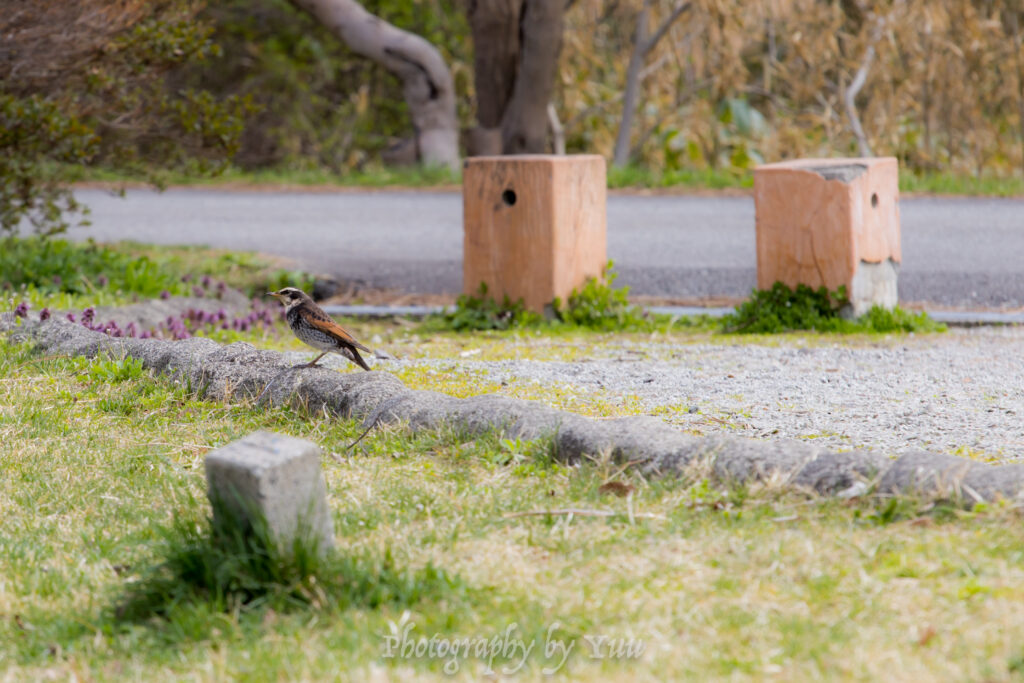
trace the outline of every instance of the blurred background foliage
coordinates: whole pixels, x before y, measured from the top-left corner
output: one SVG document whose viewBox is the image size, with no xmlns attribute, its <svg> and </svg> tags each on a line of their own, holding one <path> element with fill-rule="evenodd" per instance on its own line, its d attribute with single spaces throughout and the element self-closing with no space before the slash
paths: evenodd
<svg viewBox="0 0 1024 683">
<path fill-rule="evenodd" d="M 1022 30 L 1024 11 L 1019 0 L 762 0 L 697 0 L 649 55 L 641 77 L 641 98 L 632 133 L 631 170 L 714 178 L 743 175 L 754 164 L 794 157 L 856 155 L 858 149 L 842 99 L 871 44 L 877 51 L 855 103 L 875 155 L 896 155 L 910 172 L 1008 177 L 1024 170 L 1024 108 Z M 343 175 L 377 162 L 383 149 L 408 136 L 410 125 L 399 81 L 380 67 L 355 56 L 314 19 L 284 0 L 224 0 L 217 2 L 118 0 L 20 0 L 0 22 L 5 36 L 21 36 L 0 49 L 0 106 L 31 103 L 41 118 L 36 143 L 54 152 L 49 159 L 158 174 L 173 168 L 203 174 L 230 162 L 243 169 L 320 170 Z M 611 153 L 621 116 L 622 92 L 641 0 L 577 0 L 569 8 L 554 105 L 565 131 L 568 152 Z M 473 127 L 472 43 L 463 0 L 365 0 L 366 9 L 438 46 L 454 74 L 461 127 Z M 675 0 L 649 0 L 653 27 L 670 14 Z M 54 50 L 39 31 L 64 31 Z"/>
</svg>

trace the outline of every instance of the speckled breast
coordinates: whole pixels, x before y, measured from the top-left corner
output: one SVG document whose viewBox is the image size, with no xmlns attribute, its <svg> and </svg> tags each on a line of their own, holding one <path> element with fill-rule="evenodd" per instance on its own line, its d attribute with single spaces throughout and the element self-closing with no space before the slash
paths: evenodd
<svg viewBox="0 0 1024 683">
<path fill-rule="evenodd" d="M 293 308 L 286 313 L 286 318 L 289 325 L 295 334 L 300 340 L 309 345 L 321 350 L 334 350 L 338 348 L 338 342 L 334 337 L 314 327 L 308 323 L 301 317 L 297 308 Z"/>
</svg>

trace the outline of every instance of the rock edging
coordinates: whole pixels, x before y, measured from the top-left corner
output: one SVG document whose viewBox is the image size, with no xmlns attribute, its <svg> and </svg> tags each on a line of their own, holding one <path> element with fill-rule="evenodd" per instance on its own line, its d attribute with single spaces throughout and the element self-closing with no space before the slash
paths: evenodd
<svg viewBox="0 0 1024 683">
<path fill-rule="evenodd" d="M 497 430 L 514 439 L 554 438 L 557 459 L 569 463 L 604 454 L 619 463 L 630 462 L 648 476 L 668 476 L 703 467 L 714 480 L 728 483 L 773 482 L 826 495 L 849 497 L 873 491 L 882 495 L 908 495 L 951 500 L 967 505 L 1000 499 L 1024 500 L 1024 464 L 994 465 L 958 457 L 919 451 L 907 453 L 894 460 L 872 451 L 833 452 L 796 440 L 765 441 L 733 436 L 698 437 L 680 432 L 660 419 L 644 415 L 599 421 L 559 410 L 538 402 L 487 394 L 463 399 L 428 391 L 411 390 L 391 374 L 381 371 L 342 373 L 324 367 L 282 372 L 290 366 L 282 353 L 258 349 L 245 342 L 223 346 L 209 339 L 196 337 L 179 341 L 111 337 L 62 320 L 17 322 L 11 313 L 0 316 L 0 331 L 6 331 L 13 342 L 30 342 L 46 353 L 93 357 L 105 353 L 138 359 L 149 369 L 187 383 L 203 397 L 213 400 L 256 397 L 274 380 L 263 399 L 274 404 L 296 404 L 317 412 L 325 409 L 342 417 L 362 420 L 366 428 L 378 422 L 406 422 L 413 431 L 448 425 L 471 436 Z"/>
</svg>

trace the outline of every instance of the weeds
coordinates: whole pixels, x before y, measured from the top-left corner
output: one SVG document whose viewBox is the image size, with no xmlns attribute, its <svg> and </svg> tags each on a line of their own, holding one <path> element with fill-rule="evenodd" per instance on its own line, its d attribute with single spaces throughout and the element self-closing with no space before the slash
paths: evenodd
<svg viewBox="0 0 1024 683">
<path fill-rule="evenodd" d="M 845 333 L 931 332 L 944 331 L 946 327 L 930 319 L 925 312 L 914 314 L 898 308 L 889 310 L 874 305 L 864 317 L 854 320 L 843 317 L 842 311 L 850 302 L 844 285 L 831 293 L 823 286 L 816 290 L 804 284 L 798 284 L 795 290 L 777 281 L 769 290 L 753 290 L 750 299 L 739 305 L 735 312 L 724 317 L 720 322 L 722 331 L 729 333 L 771 334 L 797 330 L 812 330 L 820 332 Z"/>
<path fill-rule="evenodd" d="M 477 295 L 459 295 L 454 311 L 443 313 L 439 318 L 443 327 L 457 331 L 505 330 L 512 328 L 538 326 L 543 320 L 541 316 L 526 309 L 522 299 L 513 302 L 506 294 L 500 303 L 488 294 L 487 283 L 481 283 Z"/>
<path fill-rule="evenodd" d="M 556 298 L 553 305 L 557 317 L 560 322 L 573 327 L 605 331 L 640 330 L 650 326 L 652 318 L 640 308 L 628 302 L 629 287 L 615 288 L 614 282 L 618 275 L 613 270 L 613 261 L 608 261 L 603 272 L 603 280 L 589 278 L 581 289 L 572 291 L 563 307 L 561 300 Z"/>
<path fill-rule="evenodd" d="M 455 309 L 436 318 L 440 323 L 439 327 L 456 331 L 506 330 L 516 328 L 576 329 L 602 331 L 648 331 L 660 323 L 666 323 L 669 318 L 648 315 L 640 308 L 628 302 L 628 287 L 615 289 L 614 284 L 617 275 L 613 270 L 613 262 L 608 261 L 601 279 L 589 278 L 581 288 L 572 291 L 564 304 L 557 297 L 552 304 L 553 319 L 547 320 L 541 315 L 527 310 L 521 299 L 514 302 L 506 295 L 501 303 L 489 296 L 486 283 L 482 282 L 476 296 L 463 295 L 458 298 Z"/>
</svg>

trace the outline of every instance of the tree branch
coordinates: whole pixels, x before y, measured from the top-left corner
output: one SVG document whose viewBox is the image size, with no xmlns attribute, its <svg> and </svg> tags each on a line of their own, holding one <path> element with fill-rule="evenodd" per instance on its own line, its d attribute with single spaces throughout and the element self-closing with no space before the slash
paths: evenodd
<svg viewBox="0 0 1024 683">
<path fill-rule="evenodd" d="M 291 0 L 294 4 L 310 13 L 353 51 L 382 65 L 402 80 L 404 96 L 409 108 L 420 158 L 424 163 L 445 165 L 456 169 L 459 160 L 458 131 L 453 80 L 449 69 L 437 48 L 421 36 L 400 29 L 373 15 L 355 0 Z"/>
<path fill-rule="evenodd" d="M 646 43 L 643 47 L 643 55 L 646 57 L 667 33 L 676 20 L 692 7 L 692 2 L 681 2 L 675 7 L 670 15 L 663 22 L 654 33 L 647 39 Z"/>
<path fill-rule="evenodd" d="M 627 70 L 623 99 L 623 110 L 614 150 L 613 165 L 622 167 L 628 164 L 630 159 L 630 141 L 634 115 L 639 98 L 639 89 L 643 65 L 647 56 L 665 35 L 676 20 L 692 6 L 690 2 L 680 2 L 652 35 L 648 35 L 648 16 L 652 0 L 645 0 L 638 16 L 634 42 L 634 47 Z"/>
<path fill-rule="evenodd" d="M 886 18 L 878 15 L 872 28 L 869 42 L 859 68 L 850 84 L 844 92 L 844 105 L 852 130 L 857 141 L 860 156 L 865 157 L 874 156 L 872 150 L 860 120 L 856 107 L 855 98 L 865 84 L 876 54 L 876 45 L 881 39 L 886 22 Z"/>
</svg>

